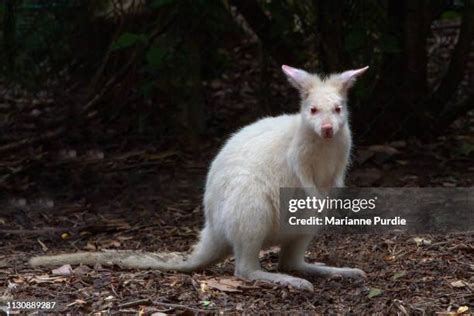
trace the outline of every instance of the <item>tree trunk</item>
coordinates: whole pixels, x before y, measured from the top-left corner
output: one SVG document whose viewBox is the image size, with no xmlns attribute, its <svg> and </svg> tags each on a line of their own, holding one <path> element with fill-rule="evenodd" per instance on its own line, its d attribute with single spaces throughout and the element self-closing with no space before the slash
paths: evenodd
<svg viewBox="0 0 474 316">
<path fill-rule="evenodd" d="M 439 86 L 426 103 L 426 108 L 430 110 L 435 116 L 444 108 L 446 104 L 452 97 L 463 78 L 469 59 L 474 36 L 474 0 L 465 0 L 465 7 L 458 40 L 454 49 L 448 69 Z"/>
<path fill-rule="evenodd" d="M 380 139 L 381 135 L 398 138 L 408 135 L 415 135 L 419 130 L 419 124 L 407 124 L 408 121 L 417 121 L 423 109 L 421 102 L 425 97 L 427 92 L 427 57 L 426 42 L 433 17 L 429 1 L 425 0 L 416 1 L 404 0 L 388 0 L 387 19 L 388 23 L 386 33 L 397 39 L 400 48 L 400 52 L 384 52 L 379 78 L 374 91 L 373 103 L 362 114 L 355 117 L 356 126 L 360 128 L 356 132 L 385 142 L 387 139 Z"/>
<path fill-rule="evenodd" d="M 426 42 L 430 29 L 431 21 L 429 13 L 429 1 L 412 1 L 408 0 L 404 3 L 405 7 L 404 44 L 404 53 L 406 62 L 404 66 L 404 91 L 400 91 L 401 96 L 406 108 L 416 112 L 419 107 L 417 104 L 426 94 L 427 90 L 427 55 Z"/>
<path fill-rule="evenodd" d="M 15 0 L 5 0 L 5 11 L 3 25 L 4 48 L 6 60 L 7 74 L 10 76 L 14 74 L 15 55 L 16 45 L 16 26 L 15 28 L 16 21 L 15 17 L 16 15 L 15 8 L 16 10 Z"/>
<path fill-rule="evenodd" d="M 262 43 L 264 49 L 266 49 L 278 64 L 289 64 L 297 66 L 301 63 L 298 52 L 295 52 L 295 47 L 294 43 L 290 43 L 290 39 L 279 33 L 274 29 L 270 20 L 259 5 L 257 1 L 253 0 L 230 0 L 230 3 L 235 6 L 245 19 Z"/>
<path fill-rule="evenodd" d="M 317 27 L 320 36 L 321 54 L 321 63 L 323 70 L 328 73 L 333 72 L 337 72 L 345 70 L 350 67 L 350 61 L 346 53 L 344 45 L 343 11 L 344 5 L 344 1 L 340 0 L 321 0 L 314 3 L 317 11 L 318 19 Z"/>
</svg>

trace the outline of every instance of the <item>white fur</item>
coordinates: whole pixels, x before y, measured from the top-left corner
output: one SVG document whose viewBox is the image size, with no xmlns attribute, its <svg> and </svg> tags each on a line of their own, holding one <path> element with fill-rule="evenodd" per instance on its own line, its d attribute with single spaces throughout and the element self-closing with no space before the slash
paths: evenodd
<svg viewBox="0 0 474 316">
<path fill-rule="evenodd" d="M 279 227 L 279 188 L 284 187 L 297 187 L 314 188 L 319 192 L 325 192 L 334 187 L 342 187 L 349 160 L 352 140 L 348 120 L 347 91 L 357 76 L 364 72 L 366 68 L 334 75 L 324 79 L 295 68 L 283 66 L 283 70 L 292 84 L 300 91 L 302 99 L 299 113 L 263 119 L 243 128 L 229 139 L 212 163 L 207 178 L 204 201 L 206 223 L 200 241 L 187 261 L 179 260 L 166 262 L 149 254 L 143 261 L 136 255 L 114 260 L 109 257 L 109 262 L 121 264 L 125 262 L 127 267 L 147 267 L 188 271 L 204 267 L 232 253 L 236 259 L 235 275 L 252 280 L 261 279 L 312 291 L 312 285 L 306 280 L 279 273 L 262 272 L 258 256 L 261 249 L 273 245 L 281 245 L 280 269 L 327 275 L 339 274 L 344 276 L 357 277 L 365 275 L 360 269 L 336 268 L 304 263 L 304 252 L 312 237 L 281 234 Z M 55 256 L 32 258 L 32 264 L 41 265 L 59 262 Z M 332 125 L 333 137 L 329 139 L 323 138 L 322 127 L 328 124 Z M 97 262 L 102 258 L 98 255 L 91 260 L 85 260 L 85 255 L 75 254 L 75 262 Z M 311 113 L 311 107 L 317 107 L 317 113 Z M 336 113 L 336 107 L 340 107 L 340 113 Z"/>
</svg>

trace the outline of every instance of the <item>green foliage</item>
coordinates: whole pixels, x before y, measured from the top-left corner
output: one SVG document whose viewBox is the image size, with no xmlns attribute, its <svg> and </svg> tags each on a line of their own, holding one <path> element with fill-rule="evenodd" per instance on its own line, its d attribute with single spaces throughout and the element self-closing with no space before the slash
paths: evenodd
<svg viewBox="0 0 474 316">
<path fill-rule="evenodd" d="M 111 44 L 111 48 L 112 50 L 116 50 L 128 48 L 136 45 L 140 43 L 146 43 L 147 41 L 147 36 L 144 34 L 136 34 L 127 32 L 122 34 L 121 34 L 116 41 L 115 41 Z"/>
<path fill-rule="evenodd" d="M 460 18 L 461 16 L 459 12 L 452 10 L 448 10 L 444 12 L 443 12 L 441 16 L 441 19 L 444 20 L 455 20 Z"/>
<path fill-rule="evenodd" d="M 384 293 L 383 292 L 381 289 L 377 288 L 371 288 L 368 295 L 366 296 L 369 298 L 373 298 L 377 296 L 379 296 Z"/>
<path fill-rule="evenodd" d="M 11 80 L 37 89 L 47 80 L 57 78 L 60 72 L 72 74 L 79 68 L 87 78 L 94 77 L 98 87 L 130 61 L 134 63 L 124 76 L 130 75 L 132 86 L 127 93 L 137 93 L 159 108 L 167 97 L 172 100 L 174 106 L 167 110 L 168 116 L 178 115 L 180 111 L 195 114 L 189 110 L 195 103 L 201 102 L 201 82 L 217 79 L 231 64 L 234 47 L 251 37 L 242 31 L 252 26 L 262 41 L 258 44 L 250 40 L 244 45 L 257 60 L 262 56 L 265 64 L 268 56 L 278 60 L 299 56 L 294 59 L 308 61 L 308 67 L 327 69 L 371 65 L 371 71 L 361 80 L 375 82 L 377 78 L 391 78 L 378 73 L 389 57 L 396 61 L 394 68 L 400 69 L 401 54 L 406 46 L 406 37 L 396 19 L 397 15 L 390 10 L 387 1 L 363 1 L 349 0 L 340 2 L 335 6 L 328 6 L 337 14 L 330 14 L 322 9 L 333 3 L 329 0 L 256 0 L 257 8 L 266 14 L 263 30 L 270 36 L 261 36 L 257 31 L 259 20 L 252 23 L 241 23 L 241 15 L 237 20 L 230 14 L 230 0 L 147 0 L 142 11 L 114 16 L 103 12 L 111 12 L 111 0 L 84 1 L 76 0 L 23 0 L 14 2 L 17 6 L 15 17 L 7 16 L 9 9 L 4 3 L 0 3 L 0 18 L 3 29 L 0 38 L 1 75 Z M 355 107 L 372 97 L 373 88 L 368 84 L 359 84 L 354 88 L 352 102 Z M 441 15 L 441 19 L 458 19 L 461 5 L 459 0 Z M 139 129 L 145 132 L 155 117 L 149 113 L 140 117 Z M 334 36 L 330 31 L 322 33 L 319 28 L 326 25 L 334 26 Z M 277 56 L 283 46 L 287 56 Z M 329 62 L 320 56 L 337 57 Z M 82 43 L 77 34 L 83 34 Z M 164 123 L 175 124 L 170 119 Z M 248 21 L 253 17 L 243 16 Z"/>
<path fill-rule="evenodd" d="M 75 1 L 53 1 L 41 4 L 34 0 L 16 2 L 13 10 L 9 14 L 10 27 L 3 30 L 2 46 L 6 48 L 0 51 L 1 59 L 9 59 L 8 69 L 2 68 L 3 75 L 16 82 L 33 89 L 41 88 L 38 83 L 44 83 L 49 79 L 53 79 L 65 66 L 74 55 L 70 45 L 71 34 L 75 32 L 80 14 L 83 7 L 77 5 Z M 1 8 L 5 10 L 5 5 Z"/>
<path fill-rule="evenodd" d="M 456 149 L 455 154 L 457 156 L 463 156 L 467 157 L 472 156 L 474 155 L 474 144 L 472 143 L 466 142 L 464 143 L 463 143 Z"/>
<path fill-rule="evenodd" d="M 166 54 L 165 50 L 159 47 L 151 47 L 146 53 L 146 59 L 147 65 L 152 66 L 150 67 L 158 68 L 161 66 Z"/>
<path fill-rule="evenodd" d="M 149 7 L 153 9 L 161 9 L 161 8 L 170 4 L 172 4 L 177 0 L 154 0 L 150 2 Z"/>
<path fill-rule="evenodd" d="M 394 36 L 390 34 L 381 34 L 381 37 L 379 42 L 380 48 L 382 52 L 391 53 L 397 53 L 401 52 L 401 48 L 400 46 L 399 39 Z"/>
<path fill-rule="evenodd" d="M 345 39 L 345 46 L 346 50 L 353 52 L 361 49 L 365 46 L 366 38 L 367 38 L 366 29 L 360 28 L 354 28 L 347 33 Z"/>
</svg>

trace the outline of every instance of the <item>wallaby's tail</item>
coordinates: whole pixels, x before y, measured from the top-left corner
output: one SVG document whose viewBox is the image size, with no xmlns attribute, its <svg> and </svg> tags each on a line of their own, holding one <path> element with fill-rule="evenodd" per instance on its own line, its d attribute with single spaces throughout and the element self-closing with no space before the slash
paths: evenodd
<svg viewBox="0 0 474 316">
<path fill-rule="evenodd" d="M 105 265 L 116 265 L 126 268 L 154 269 L 163 270 L 174 270 L 184 272 L 189 272 L 202 269 L 226 257 L 229 253 L 229 246 L 220 238 L 216 238 L 207 226 L 201 233 L 200 240 L 191 253 L 187 256 L 183 253 L 156 253 L 146 252 L 124 251 L 86 252 L 48 256 L 40 256 L 31 258 L 29 262 L 31 266 L 54 266 L 66 264 L 86 264 L 93 265 L 99 263 Z"/>
</svg>

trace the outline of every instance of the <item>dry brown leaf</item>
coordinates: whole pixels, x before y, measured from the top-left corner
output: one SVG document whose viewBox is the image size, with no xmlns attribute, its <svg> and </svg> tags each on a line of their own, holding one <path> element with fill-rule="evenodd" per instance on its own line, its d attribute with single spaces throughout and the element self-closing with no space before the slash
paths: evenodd
<svg viewBox="0 0 474 316">
<path fill-rule="evenodd" d="M 469 311 L 469 307 L 467 306 L 461 306 L 457 309 L 456 313 L 459 314 L 467 313 Z"/>
<path fill-rule="evenodd" d="M 5 259 L 0 259 L 0 268 L 5 268 L 9 266 L 8 261 Z"/>
<path fill-rule="evenodd" d="M 427 239 L 425 239 L 421 237 L 415 237 L 412 239 L 416 244 L 418 246 L 424 246 L 431 245 L 432 243 L 432 241 Z"/>
<path fill-rule="evenodd" d="M 52 274 L 58 276 L 69 276 L 73 274 L 72 268 L 70 264 L 66 264 L 56 269 L 54 269 L 52 270 Z"/>
<path fill-rule="evenodd" d="M 44 252 L 48 251 L 48 247 L 38 238 L 37 240 L 41 247 Z"/>
<path fill-rule="evenodd" d="M 122 244 L 118 241 L 114 240 L 110 240 L 108 241 L 102 242 L 101 245 L 104 248 L 119 248 L 121 245 Z"/>
<path fill-rule="evenodd" d="M 73 274 L 78 275 L 85 275 L 91 272 L 92 270 L 91 268 L 86 265 L 80 265 L 73 270 Z"/>
<path fill-rule="evenodd" d="M 40 276 L 36 276 L 31 279 L 30 282 L 38 284 L 45 283 L 59 283 L 66 282 L 68 279 L 61 276 L 55 276 L 51 277 L 48 275 L 38 275 Z"/>
<path fill-rule="evenodd" d="M 387 154 L 391 156 L 392 155 L 399 153 L 399 151 L 395 148 L 391 146 L 387 145 L 373 145 L 368 147 L 369 150 L 375 152 L 379 152 Z"/>
<path fill-rule="evenodd" d="M 279 247 L 275 246 L 271 247 L 269 249 L 263 250 L 260 251 L 259 256 L 262 257 L 268 254 L 274 253 L 278 253 L 280 249 Z"/>
<path fill-rule="evenodd" d="M 79 299 L 76 299 L 75 301 L 67 305 L 67 307 L 70 307 L 76 305 L 83 305 L 87 304 L 87 302 L 83 300 Z"/>
<path fill-rule="evenodd" d="M 451 286 L 455 288 L 459 288 L 466 287 L 466 283 L 465 282 L 461 280 L 456 280 L 458 281 L 454 281 L 450 283 Z"/>
<path fill-rule="evenodd" d="M 238 288 L 243 285 L 245 284 L 240 280 L 233 278 L 212 278 L 201 283 L 201 288 L 203 283 L 209 288 L 214 289 L 225 292 L 241 292 L 243 291 Z"/>
<path fill-rule="evenodd" d="M 86 244 L 87 245 L 83 247 L 83 251 L 84 250 L 96 251 L 97 249 L 96 245 L 92 244 L 94 243 L 89 242 Z"/>
</svg>

